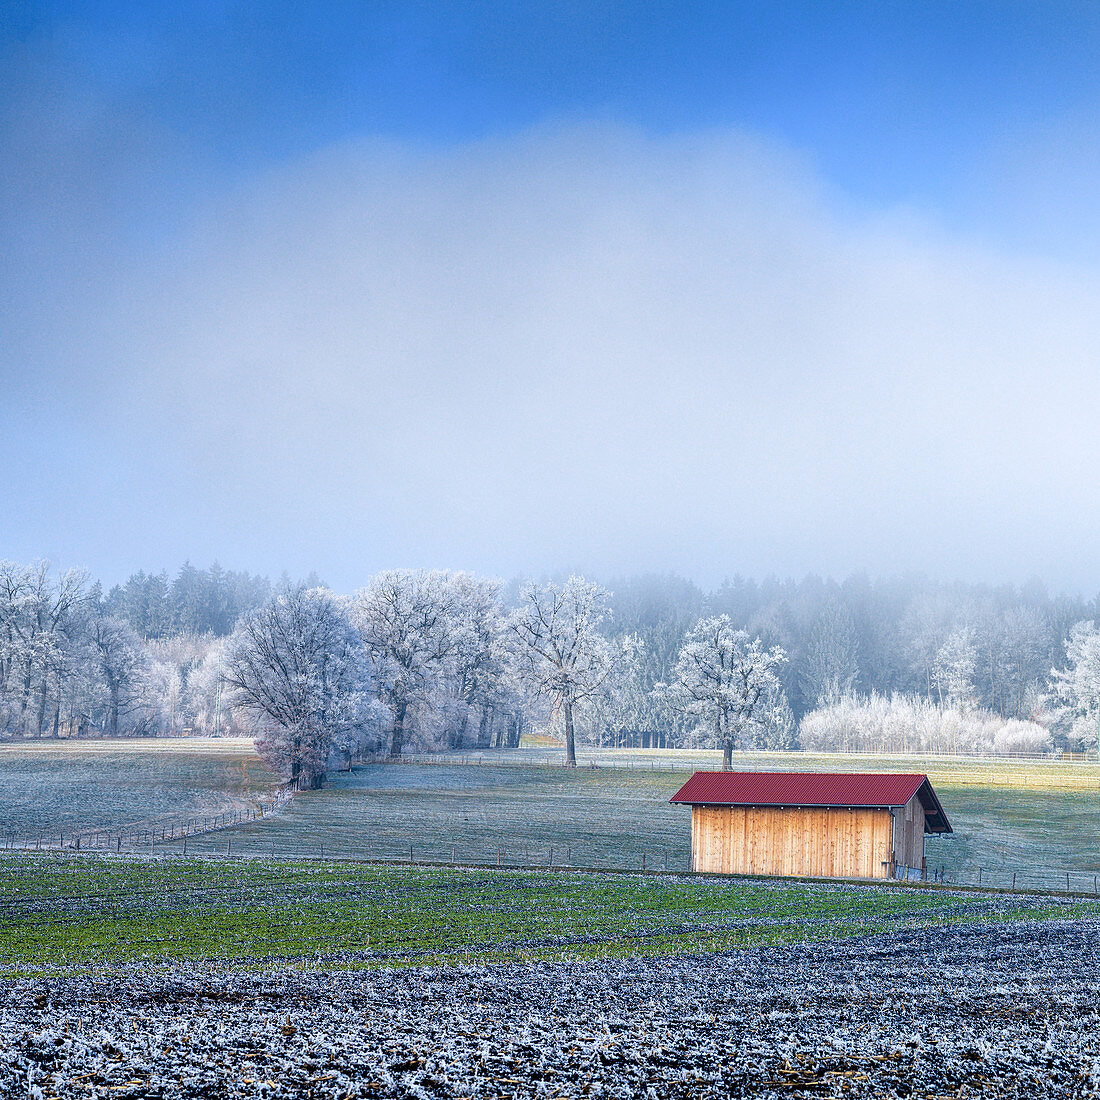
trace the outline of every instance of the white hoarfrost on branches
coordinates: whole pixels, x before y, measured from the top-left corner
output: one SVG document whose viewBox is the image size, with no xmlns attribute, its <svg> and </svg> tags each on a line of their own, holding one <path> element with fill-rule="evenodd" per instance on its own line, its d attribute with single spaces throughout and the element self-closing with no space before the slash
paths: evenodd
<svg viewBox="0 0 1100 1100">
<path fill-rule="evenodd" d="M 777 672 L 787 659 L 781 647 L 766 648 L 759 638 L 751 639 L 745 631 L 735 629 L 727 614 L 701 619 L 686 637 L 677 660 L 674 683 L 657 689 L 667 695 L 673 705 L 703 721 L 723 754 L 723 769 L 731 769 L 733 747 L 744 747 L 756 730 L 783 713 L 786 699 Z"/>
<path fill-rule="evenodd" d="M 391 721 L 390 756 L 399 757 L 403 751 L 408 713 L 433 697 L 443 697 L 444 680 L 458 643 L 456 622 L 460 601 L 454 575 L 444 571 L 394 570 L 377 574 L 350 602 L 350 615 L 371 660 L 381 694 L 389 710 Z"/>
<path fill-rule="evenodd" d="M 1074 626 L 1065 644 L 1067 668 L 1052 670 L 1050 691 L 1045 698 L 1054 725 L 1081 748 L 1097 749 L 1100 730 L 1100 629 L 1095 624 L 1085 621 Z"/>
<path fill-rule="evenodd" d="M 379 574 L 351 600 L 336 600 L 361 636 L 373 674 L 372 696 L 385 720 L 346 744 L 361 751 L 518 747 L 525 730 L 551 722 L 566 737 L 607 747 L 698 746 L 729 741 L 745 749 L 799 748 L 795 715 L 805 715 L 806 745 L 908 746 L 912 751 L 1037 752 L 1095 747 L 1100 719 L 1100 674 L 1095 607 L 1080 599 L 1052 598 L 1034 584 L 1018 589 L 867 580 L 756 583 L 736 578 L 710 595 L 675 577 L 635 577 L 619 581 L 613 598 L 578 580 L 536 591 L 534 605 L 513 586 L 463 573 L 397 570 Z M 184 565 L 176 579 L 140 573 L 106 593 L 81 571 L 57 572 L 43 561 L 25 565 L 0 561 L 0 739 L 257 734 L 257 712 L 236 707 L 223 675 L 228 655 L 227 634 L 244 610 L 261 606 L 272 590 L 265 579 Z M 685 638 L 707 608 L 729 615 L 727 627 L 781 646 L 793 657 L 739 728 L 716 729 L 726 722 L 709 687 L 698 697 L 676 670 Z M 590 647 L 539 654 L 547 632 L 538 607 L 560 617 L 551 631 L 570 636 L 569 619 Z M 572 588 L 587 594 L 570 613 L 554 601 Z"/>
<path fill-rule="evenodd" d="M 819 706 L 834 702 L 852 691 L 859 677 L 855 628 L 850 612 L 836 600 L 832 600 L 825 607 L 810 632 L 801 677 L 801 684 L 804 697 Z"/>
<path fill-rule="evenodd" d="M 1033 755 L 1052 751 L 1049 732 L 1036 722 L 1004 718 L 994 713 L 973 708 L 943 706 L 930 699 L 897 694 L 886 696 L 873 693 L 865 697 L 850 695 L 804 716 L 800 728 L 801 746 L 808 751 L 932 753 L 992 755 L 1017 753 Z"/>
<path fill-rule="evenodd" d="M 148 702 L 147 690 L 151 663 L 141 640 L 125 621 L 109 616 L 94 619 L 91 631 L 92 648 L 100 675 L 106 711 L 105 732 L 112 737 L 119 736 L 121 722 L 139 710 Z"/>
<path fill-rule="evenodd" d="M 517 648 L 515 636 L 508 628 L 507 617 L 500 604 L 500 581 L 475 578 L 463 572 L 454 576 L 451 584 L 456 598 L 454 620 L 455 644 L 449 679 L 459 710 L 459 719 L 449 730 L 449 746 L 457 749 L 465 744 L 471 715 L 476 711 L 478 718 L 476 748 L 490 748 L 491 723 L 494 713 L 512 713 L 523 709 L 523 701 L 517 697 Z"/>
<path fill-rule="evenodd" d="M 521 604 L 512 617 L 512 627 L 520 642 L 524 673 L 536 692 L 549 700 L 562 716 L 566 746 L 566 766 L 576 766 L 575 739 L 575 712 L 580 703 L 596 699 L 606 691 L 628 654 L 623 646 L 615 646 L 599 629 L 609 617 L 609 593 L 598 585 L 572 575 L 564 584 L 529 585 L 523 590 Z"/>
<path fill-rule="evenodd" d="M 301 788 L 321 786 L 334 750 L 348 755 L 378 718 L 371 695 L 372 682 L 367 657 L 357 633 L 329 593 L 322 590 L 299 587 L 281 593 L 262 608 L 246 615 L 232 636 L 221 675 L 233 694 L 233 704 L 255 715 L 263 730 L 256 747 L 267 761 Z"/>
<path fill-rule="evenodd" d="M 975 693 L 973 681 L 977 655 L 977 651 L 973 643 L 973 633 L 968 626 L 963 625 L 954 629 L 936 651 L 932 669 L 932 680 L 941 706 L 965 710 L 976 705 Z"/>
</svg>

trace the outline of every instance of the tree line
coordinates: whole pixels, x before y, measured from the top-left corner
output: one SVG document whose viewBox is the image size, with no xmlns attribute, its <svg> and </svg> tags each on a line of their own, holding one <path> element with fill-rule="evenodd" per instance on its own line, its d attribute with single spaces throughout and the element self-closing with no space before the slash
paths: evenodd
<svg viewBox="0 0 1100 1100">
<path fill-rule="evenodd" d="M 161 638 L 182 634 L 223 636 L 231 633 L 242 614 L 264 604 L 272 594 L 273 586 L 267 577 L 224 569 L 216 562 L 206 569 L 197 568 L 186 561 L 171 580 L 166 571 L 156 573 L 136 572 L 122 585 L 114 585 L 105 595 L 97 585 L 90 595 L 104 613 L 125 621 L 137 634 L 146 639 Z M 322 582 L 313 574 L 305 583 L 318 587 Z M 285 575 L 279 583 L 284 587 L 291 582 Z"/>
<path fill-rule="evenodd" d="M 25 737 L 244 732 L 258 736 L 284 768 L 313 782 L 325 763 L 362 751 L 516 745 L 527 730 L 548 731 L 561 738 L 572 761 L 577 742 L 609 746 L 687 746 L 797 748 L 918 746 L 969 751 L 1077 749 L 1096 746 L 1100 663 L 1095 601 L 1050 596 L 1039 586 L 943 585 L 925 579 L 754 581 L 735 578 L 709 593 L 672 575 L 622 578 L 605 587 L 578 577 L 537 584 L 495 581 L 455 572 L 396 570 L 379 574 L 350 597 L 328 592 L 314 576 L 299 584 L 185 565 L 174 580 L 140 572 L 106 594 L 85 573 L 4 563 L 0 565 L 0 736 Z"/>
<path fill-rule="evenodd" d="M 245 616 L 228 643 L 223 672 L 235 708 L 254 719 L 261 754 L 298 786 L 318 786 L 335 760 L 382 749 L 399 758 L 409 738 L 456 747 L 466 744 L 472 718 L 477 720 L 477 743 L 515 745 L 530 722 L 560 729 L 567 766 L 576 766 L 578 729 L 592 731 L 645 720 L 659 711 L 695 722 L 723 751 L 724 766 L 729 767 L 733 749 L 753 738 L 791 729 L 790 714 L 776 670 L 786 658 L 778 647 L 767 649 L 721 615 L 700 620 L 685 634 L 671 679 L 647 690 L 638 674 L 642 640 L 610 630 L 610 592 L 582 577 L 523 586 L 511 608 L 503 602 L 501 583 L 460 573 L 397 570 L 380 573 L 350 598 L 302 585 L 281 592 L 264 607 Z"/>
</svg>

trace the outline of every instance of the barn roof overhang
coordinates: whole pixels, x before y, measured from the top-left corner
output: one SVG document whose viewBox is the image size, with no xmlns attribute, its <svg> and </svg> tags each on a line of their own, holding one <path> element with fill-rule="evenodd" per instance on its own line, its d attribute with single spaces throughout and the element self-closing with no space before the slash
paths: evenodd
<svg viewBox="0 0 1100 1100">
<path fill-rule="evenodd" d="M 751 806 L 823 808 L 864 808 L 894 809 L 907 805 L 915 796 L 919 798 L 925 815 L 925 831 L 929 833 L 951 833 L 952 828 L 927 776 L 918 774 L 873 773 L 743 772 L 721 771 L 717 772 L 696 772 L 669 802 L 683 804 L 721 806 Z"/>
</svg>

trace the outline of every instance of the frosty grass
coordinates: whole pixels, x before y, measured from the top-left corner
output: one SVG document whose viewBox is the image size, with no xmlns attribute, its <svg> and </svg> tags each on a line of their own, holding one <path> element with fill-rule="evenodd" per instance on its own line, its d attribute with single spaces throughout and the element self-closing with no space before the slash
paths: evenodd
<svg viewBox="0 0 1100 1100">
<path fill-rule="evenodd" d="M 817 884 L 325 865 L 30 859 L 2 861 L 0 899 L 0 1097 L 349 1097 L 1090 1096 L 1100 1094 L 1100 1031 L 1097 1018 L 1100 911 L 1088 901 Z"/>
</svg>

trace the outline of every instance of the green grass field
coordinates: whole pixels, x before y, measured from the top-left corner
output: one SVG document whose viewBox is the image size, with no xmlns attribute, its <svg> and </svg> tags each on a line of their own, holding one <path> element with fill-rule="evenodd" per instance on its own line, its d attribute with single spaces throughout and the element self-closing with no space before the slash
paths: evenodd
<svg viewBox="0 0 1100 1100">
<path fill-rule="evenodd" d="M 690 811 L 667 801 L 690 774 L 690 768 L 669 768 L 669 754 L 640 754 L 631 768 L 620 752 L 574 772 L 550 765 L 432 764 L 373 765 L 332 776 L 326 790 L 301 793 L 277 815 L 233 831 L 235 853 L 319 855 L 322 851 L 361 858 L 410 859 L 425 861 L 495 862 L 528 865 L 554 863 L 574 866 L 640 868 L 644 853 L 648 868 L 688 869 Z M 1070 871 L 1070 889 L 1092 891 L 1094 874 L 1100 873 L 1100 768 L 1092 765 L 1009 761 L 930 761 L 917 758 L 775 756 L 757 755 L 734 766 L 815 770 L 874 770 L 923 771 L 930 775 L 956 831 L 950 837 L 927 837 L 926 850 L 929 868 L 943 867 L 950 880 L 983 883 L 1018 887 L 1066 889 L 1065 872 Z M 189 851 L 225 852 L 226 836 L 215 834 L 189 841 Z"/>
<path fill-rule="evenodd" d="M 252 824 L 188 839 L 189 853 L 224 854 L 230 841 L 234 854 L 402 859 L 422 861 L 496 863 L 533 866 L 557 865 L 633 868 L 686 869 L 689 862 L 689 810 L 667 803 L 694 767 L 717 767 L 717 753 L 658 750 L 582 750 L 580 769 L 567 772 L 546 749 L 466 754 L 443 763 L 377 764 L 331 775 L 326 790 L 300 793 L 280 813 Z M 1065 889 L 1068 870 L 1071 889 L 1091 891 L 1100 869 L 1100 764 L 1080 762 L 746 753 L 735 761 L 736 768 L 915 771 L 929 773 L 955 829 L 954 836 L 927 839 L 928 866 L 943 869 L 956 881 L 1010 886 Z M 6 794 L 0 807 L 0 834 L 33 841 L 41 833 L 223 810 L 268 797 L 275 782 L 245 741 L 192 741 L 47 743 L 0 746 L 0 781 Z"/>
<path fill-rule="evenodd" d="M 503 871 L 454 868 L 406 868 L 287 861 L 171 859 L 141 860 L 51 854 L 0 859 L 0 974 L 26 974 L 57 967 L 85 967 L 139 960 L 201 959 L 224 965 L 255 967 L 286 959 L 306 965 L 364 966 L 674 954 L 838 938 L 959 923 L 1015 921 L 1034 918 L 1100 915 L 1100 902 L 909 889 L 895 886 L 707 879 L 536 871 Z"/>
</svg>

